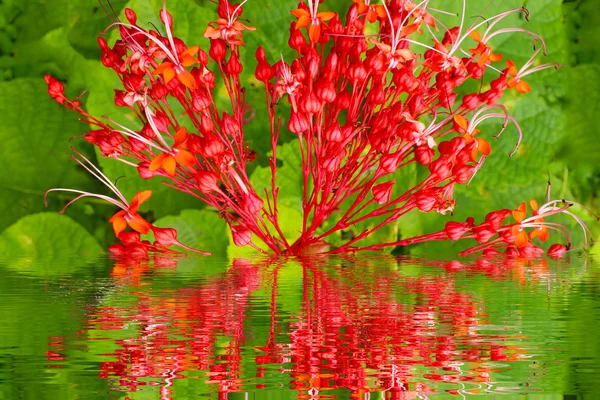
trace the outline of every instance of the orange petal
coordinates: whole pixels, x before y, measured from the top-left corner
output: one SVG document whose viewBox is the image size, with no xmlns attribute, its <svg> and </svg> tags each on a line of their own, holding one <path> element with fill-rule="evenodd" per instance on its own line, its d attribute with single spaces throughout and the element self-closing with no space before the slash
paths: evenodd
<svg viewBox="0 0 600 400">
<path fill-rule="evenodd" d="M 358 3 L 357 9 L 358 13 L 358 14 L 362 14 L 369 10 L 369 6 L 365 5 L 363 1 L 357 0 L 353 0 L 353 2 Z"/>
<path fill-rule="evenodd" d="M 531 89 L 530 86 L 526 82 L 521 80 L 515 86 L 517 91 L 523 94 L 529 93 Z"/>
<path fill-rule="evenodd" d="M 166 84 L 172 80 L 175 75 L 175 71 L 173 68 L 169 68 L 164 70 L 163 76 L 165 83 Z"/>
<path fill-rule="evenodd" d="M 386 17 L 387 13 L 386 15 L 385 8 L 381 5 L 375 5 L 375 8 L 377 13 L 380 18 L 382 18 Z"/>
<path fill-rule="evenodd" d="M 515 221 L 519 223 L 522 222 L 526 215 L 527 210 L 526 209 L 526 205 L 523 201 L 523 203 L 521 203 L 517 209 L 512 211 L 513 219 L 514 217 Z"/>
<path fill-rule="evenodd" d="M 295 17 L 299 19 L 303 17 L 308 17 L 310 16 L 309 12 L 303 9 L 293 9 L 295 10 L 290 10 L 290 11 Z"/>
<path fill-rule="evenodd" d="M 494 62 L 498 62 L 498 61 L 502 60 L 503 56 L 502 54 L 491 54 L 490 56 L 490 60 Z"/>
<path fill-rule="evenodd" d="M 180 82 L 186 86 L 187 88 L 192 89 L 192 90 L 196 88 L 196 81 L 195 79 L 190 72 L 184 69 L 184 70 L 177 75 Z"/>
<path fill-rule="evenodd" d="M 321 12 L 317 13 L 316 17 L 322 21 L 328 21 L 335 17 L 336 13 L 334 12 L 327 11 L 325 12 Z"/>
<path fill-rule="evenodd" d="M 169 154 L 165 156 L 163 161 L 162 163 L 162 167 L 165 172 L 171 176 L 175 176 L 176 165 L 176 161 L 174 157 Z"/>
<path fill-rule="evenodd" d="M 516 246 L 520 248 L 523 247 L 524 247 L 529 243 L 529 239 L 525 231 L 523 230 L 521 230 L 517 235 L 515 241 Z"/>
<path fill-rule="evenodd" d="M 534 213 L 538 211 L 539 208 L 538 203 L 535 199 L 531 199 L 529 203 L 531 207 L 534 212 Z"/>
<path fill-rule="evenodd" d="M 409 36 L 411 34 L 415 32 L 418 28 L 419 27 L 417 23 L 412 23 L 412 24 L 405 26 L 401 31 L 400 36 L 403 37 Z"/>
<path fill-rule="evenodd" d="M 466 119 L 463 116 L 459 115 L 455 115 L 454 118 L 454 120 L 459 127 L 466 131 L 468 128 L 468 123 Z"/>
<path fill-rule="evenodd" d="M 175 160 L 180 164 L 185 166 L 190 167 L 196 164 L 196 158 L 189 151 L 181 149 L 177 149 L 175 156 Z"/>
<path fill-rule="evenodd" d="M 200 48 L 198 45 L 190 47 L 183 52 L 181 54 L 182 57 L 188 55 L 195 57 L 195 56 L 198 52 Z"/>
<path fill-rule="evenodd" d="M 508 79 L 507 86 L 509 88 L 513 88 L 520 82 L 513 78 L 509 80 Z"/>
<path fill-rule="evenodd" d="M 472 135 L 468 133 L 465 133 L 463 136 L 466 142 L 466 144 L 470 144 L 474 139 Z"/>
<path fill-rule="evenodd" d="M 149 231 L 151 227 L 150 223 L 137 214 L 133 214 L 132 216 L 127 222 L 130 227 L 136 231 L 142 234 L 147 234 Z"/>
<path fill-rule="evenodd" d="M 300 29 L 309 26 L 311 19 L 308 15 L 307 15 L 299 18 L 295 25 L 295 29 Z"/>
<path fill-rule="evenodd" d="M 367 13 L 367 20 L 371 23 L 375 23 L 373 22 L 377 21 L 378 15 L 376 11 L 374 9 L 370 8 L 369 9 Z"/>
<path fill-rule="evenodd" d="M 155 74 L 162 74 L 168 69 L 172 69 L 173 65 L 173 63 L 166 61 L 165 61 L 152 72 Z"/>
<path fill-rule="evenodd" d="M 548 240 L 549 238 L 549 231 L 547 228 L 543 227 L 541 227 L 538 236 L 540 240 L 540 241 L 544 242 Z"/>
<path fill-rule="evenodd" d="M 151 173 L 160 169 L 163 163 L 163 161 L 166 155 L 165 153 L 160 153 L 157 157 L 153 159 L 148 168 Z"/>
<path fill-rule="evenodd" d="M 181 63 L 184 67 L 188 67 L 193 65 L 197 63 L 198 62 L 193 56 L 189 55 L 182 55 L 184 56 L 180 56 L 181 62 Z"/>
<path fill-rule="evenodd" d="M 213 39 L 219 39 L 221 36 L 221 30 L 219 29 L 217 29 L 209 25 L 206 29 L 204 33 L 204 37 L 206 38 Z"/>
<path fill-rule="evenodd" d="M 478 148 L 480 152 L 487 156 L 488 155 L 491 153 L 491 148 L 489 142 L 488 143 L 485 139 L 479 138 L 474 139 L 476 140 L 478 144 Z"/>
<path fill-rule="evenodd" d="M 130 212 L 136 212 L 138 207 L 143 203 L 147 201 L 151 196 L 152 195 L 152 191 L 150 190 L 146 190 L 141 192 L 136 193 L 136 194 L 133 199 L 130 206 Z"/>
<path fill-rule="evenodd" d="M 507 60 L 507 66 L 509 70 L 509 74 L 513 76 L 516 76 L 518 72 L 516 68 L 516 65 L 510 60 L 511 59 Z"/>
<path fill-rule="evenodd" d="M 309 28 L 309 37 L 312 43 L 316 43 L 319 41 L 321 34 L 321 29 L 320 24 L 311 24 Z"/>
<path fill-rule="evenodd" d="M 470 37 L 474 40 L 478 42 L 482 41 L 481 40 L 481 36 L 478 31 L 474 30 L 472 30 L 469 34 Z"/>
<path fill-rule="evenodd" d="M 179 147 L 187 140 L 188 136 L 187 130 L 184 126 L 177 131 L 175 136 L 174 141 L 173 147 Z"/>
<path fill-rule="evenodd" d="M 118 235 L 125 230 L 127 226 L 127 223 L 124 217 L 125 213 L 126 212 L 122 210 L 117 213 L 110 218 L 110 220 L 108 221 L 112 223 L 114 232 L 116 237 L 120 236 Z"/>
</svg>

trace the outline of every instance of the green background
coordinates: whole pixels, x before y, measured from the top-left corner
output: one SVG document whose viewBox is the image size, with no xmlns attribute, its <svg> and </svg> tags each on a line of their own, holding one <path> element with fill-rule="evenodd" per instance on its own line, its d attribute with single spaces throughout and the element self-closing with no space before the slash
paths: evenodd
<svg viewBox="0 0 600 400">
<path fill-rule="evenodd" d="M 69 158 L 71 145 L 95 159 L 95 150 L 80 137 L 87 129 L 76 114 L 58 105 L 48 96 L 43 74 L 50 73 L 65 83 L 67 95 L 72 98 L 87 90 L 82 99 L 86 108 L 97 116 L 105 114 L 134 126 L 135 122 L 112 105 L 113 89 L 120 86 L 115 74 L 101 65 L 96 37 L 111 22 L 99 3 L 88 0 L 5 0 L 0 3 L 0 174 L 0 250 L 6 255 L 46 256 L 71 252 L 90 254 L 99 252 L 114 240 L 110 226 L 106 221 L 116 210 L 110 205 L 93 201 L 80 201 L 71 206 L 62 217 L 55 214 L 71 197 L 54 193 L 50 195 L 48 208 L 44 208 L 43 195 L 48 188 L 63 187 L 100 192 L 106 191 Z M 548 46 L 547 60 L 562 63 L 562 68 L 536 74 L 528 80 L 533 89 L 526 97 L 510 91 L 503 100 L 512 115 L 518 119 L 524 131 L 523 145 L 512 159 L 508 157 L 516 142 L 516 130 L 507 130 L 499 142 L 492 141 L 493 154 L 468 188 L 461 188 L 456 194 L 457 206 L 453 217 L 414 212 L 396 225 L 371 237 L 374 242 L 434 231 L 450 219 L 462 220 L 470 215 L 480 219 L 488 211 L 501 208 L 516 208 L 520 202 L 535 198 L 543 200 L 549 176 L 554 197 L 575 199 L 597 210 L 600 143 L 597 139 L 597 121 L 600 88 L 597 44 L 600 16 L 594 1 L 525 0 L 494 2 L 483 15 L 489 17 L 500 11 L 525 5 L 530 10 L 530 22 L 511 16 L 510 25 L 524 27 L 543 36 Z M 225 254 L 229 241 L 225 227 L 214 211 L 206 209 L 197 201 L 154 182 L 145 182 L 138 178 L 135 171 L 115 161 L 99 157 L 97 161 L 112 179 L 120 178 L 118 185 L 128 198 L 141 189 L 153 188 L 154 195 L 142 209 L 145 216 L 159 225 L 178 228 L 183 243 Z M 265 135 L 266 117 L 263 101 L 264 91 L 252 77 L 255 65 L 254 50 L 259 43 L 266 47 L 268 60 L 272 63 L 281 53 L 290 60 L 291 53 L 286 48 L 289 24 L 294 20 L 288 11 L 297 4 L 290 0 L 264 1 L 250 0 L 244 8 L 244 16 L 258 31 L 244 34 L 247 49 L 242 80 L 248 90 L 249 103 L 255 107 L 256 117 L 246 128 L 247 136 L 259 156 L 253 166 L 253 180 L 257 182 L 265 175 L 270 139 Z M 207 23 L 216 18 L 214 3 L 202 0 L 168 0 L 168 7 L 174 18 L 174 32 L 189 45 L 198 44 L 207 49 L 203 33 Z M 281 151 L 283 167 L 281 173 L 289 183 L 283 188 L 280 196 L 288 217 L 282 224 L 292 235 L 298 222 L 298 178 L 293 144 L 288 144 Z M 501 35 L 492 43 L 494 50 L 522 65 L 532 52 L 530 38 L 520 35 Z M 158 15 L 162 0 L 112 0 L 112 8 L 118 14 L 126 7 L 135 8 L 141 27 L 159 26 Z M 421 246 L 413 251 L 431 253 L 455 252 L 465 245 Z M 468 1 L 467 22 L 488 5 L 487 1 Z M 347 1 L 329 0 L 322 7 L 341 11 Z M 586 216 L 594 233 L 599 229 L 593 218 Z M 488 125 L 488 140 L 499 127 Z M 293 136 L 284 134 L 281 142 L 289 141 Z M 408 171 L 418 176 L 422 171 Z"/>
</svg>

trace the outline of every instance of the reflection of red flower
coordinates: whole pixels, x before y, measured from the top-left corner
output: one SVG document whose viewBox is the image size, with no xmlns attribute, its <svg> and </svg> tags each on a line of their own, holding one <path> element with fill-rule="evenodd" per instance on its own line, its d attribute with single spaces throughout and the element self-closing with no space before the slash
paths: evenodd
<svg viewBox="0 0 600 400">
<path fill-rule="evenodd" d="M 171 398 L 171 388 L 175 380 L 198 378 L 221 394 L 244 390 L 250 381 L 257 388 L 268 387 L 273 378 L 272 371 L 287 372 L 290 377 L 290 387 L 298 392 L 299 398 L 316 398 L 331 389 L 347 389 L 355 399 L 368 392 L 387 391 L 415 396 L 437 390 L 437 381 L 451 384 L 489 382 L 495 366 L 488 363 L 496 361 L 513 362 L 522 358 L 522 350 L 510 345 L 510 339 L 521 339 L 505 331 L 503 335 L 484 333 L 472 328 L 486 323 L 482 308 L 470 295 L 456 290 L 452 272 L 411 277 L 378 268 L 330 269 L 303 262 L 303 291 L 300 310 L 289 315 L 277 308 L 280 298 L 278 279 L 288 266 L 256 265 L 237 260 L 229 271 L 190 287 L 154 291 L 145 282 L 152 270 L 147 262 L 136 265 L 118 264 L 113 272 L 114 281 L 122 286 L 133 285 L 135 290 L 127 292 L 134 302 L 112 306 L 107 300 L 89 316 L 87 329 L 102 333 L 117 346 L 101 364 L 101 377 L 109 380 L 122 391 L 135 392 L 142 386 L 159 385 L 162 398 Z M 268 336 L 252 337 L 261 331 L 248 322 L 249 300 L 266 294 L 256 290 L 266 287 L 271 289 L 271 322 Z M 62 346 L 49 348 L 48 359 L 56 362 L 61 355 Z M 465 266 L 454 263 L 450 269 L 461 270 Z M 248 348 L 248 343 L 262 342 L 266 344 Z M 172 268 L 174 260 L 168 260 L 165 267 Z M 155 265 L 163 265 L 159 258 Z"/>
</svg>

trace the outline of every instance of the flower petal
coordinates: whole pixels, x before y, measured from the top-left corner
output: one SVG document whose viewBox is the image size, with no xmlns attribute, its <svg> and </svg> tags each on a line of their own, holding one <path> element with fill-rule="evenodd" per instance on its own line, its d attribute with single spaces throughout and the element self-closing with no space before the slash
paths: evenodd
<svg viewBox="0 0 600 400">
<path fill-rule="evenodd" d="M 150 223 L 137 214 L 133 214 L 127 221 L 128 225 L 133 229 L 138 232 L 142 234 L 147 234 L 149 231 L 151 227 Z"/>
<path fill-rule="evenodd" d="M 185 166 L 190 167 L 196 164 L 196 158 L 189 151 L 181 149 L 177 149 L 175 156 L 175 160 L 180 164 Z"/>
<path fill-rule="evenodd" d="M 153 159 L 148 168 L 150 170 L 149 171 L 153 172 L 159 170 L 161 167 L 163 163 L 163 161 L 165 157 L 165 153 L 162 153 L 157 156 L 157 157 Z"/>
<path fill-rule="evenodd" d="M 170 155 L 166 155 L 162 163 L 162 167 L 165 172 L 171 176 L 175 176 L 176 165 L 176 161 L 175 159 L 172 155 L 168 154 Z"/>
</svg>

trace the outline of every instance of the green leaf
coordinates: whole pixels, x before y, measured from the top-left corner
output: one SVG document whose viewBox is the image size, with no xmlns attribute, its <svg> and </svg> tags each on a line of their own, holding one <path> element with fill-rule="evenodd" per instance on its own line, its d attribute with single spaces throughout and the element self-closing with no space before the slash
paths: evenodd
<svg viewBox="0 0 600 400">
<path fill-rule="evenodd" d="M 8 82 L 0 82 L 0 114 L 2 118 L 0 129 L 0 140 L 3 144 L 0 166 L 4 172 L 0 177 L 0 207 L 3 211 L 3 217 L 0 221 L 0 230 L 13 223 L 26 214 L 42 211 L 44 207 L 43 195 L 46 190 L 55 187 L 70 187 L 93 191 L 99 186 L 70 159 L 69 138 L 79 133 L 82 125 L 71 116 L 72 112 L 59 105 L 48 96 L 45 83 L 42 78 L 38 80 L 30 79 L 20 79 Z M 59 210 L 73 196 L 53 195 L 49 196 L 50 208 Z"/>
<path fill-rule="evenodd" d="M 214 212 L 203 210 L 183 210 L 178 216 L 166 216 L 159 219 L 154 223 L 157 227 L 167 227 L 176 229 L 178 233 L 178 239 L 181 243 L 199 250 L 211 252 L 214 255 L 225 255 L 229 243 L 228 234 L 228 228 L 225 222 Z"/>
<path fill-rule="evenodd" d="M 16 223 L 4 230 L 0 236 L 0 253 L 3 259 L 14 260 L 13 267 L 22 270 L 27 270 L 32 266 L 36 266 L 35 272 L 52 273 L 69 272 L 71 264 L 67 263 L 60 264 L 64 267 L 58 269 L 42 263 L 31 263 L 32 260 L 65 259 L 69 257 L 93 257 L 104 253 L 96 240 L 81 226 L 69 217 L 55 213 L 48 212 L 29 215 L 22 218 Z"/>
</svg>

